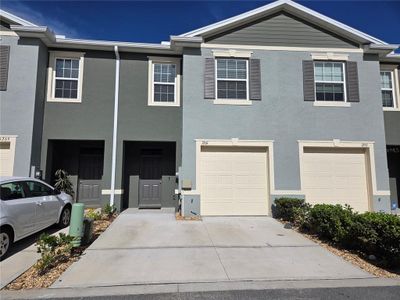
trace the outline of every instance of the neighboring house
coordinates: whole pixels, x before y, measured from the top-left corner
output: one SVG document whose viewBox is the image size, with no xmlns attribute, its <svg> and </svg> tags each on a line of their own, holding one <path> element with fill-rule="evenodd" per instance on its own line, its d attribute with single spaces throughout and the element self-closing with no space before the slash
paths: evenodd
<svg viewBox="0 0 400 300">
<path fill-rule="evenodd" d="M 174 207 L 178 206 L 176 175 L 178 171 L 179 191 L 200 200 L 201 215 L 269 215 L 272 202 L 278 197 L 300 197 L 311 203 L 347 203 L 359 211 L 390 211 L 391 202 L 398 202 L 400 190 L 400 115 L 399 74 L 400 56 L 392 52 L 399 46 L 388 44 L 291 1 L 277 1 L 246 13 L 172 38 L 167 43 L 149 44 L 70 39 L 54 35 L 48 28 L 16 22 L 14 18 L 2 17 L 2 47 L 10 45 L 9 90 L 1 92 L 1 135 L 13 135 L 9 155 L 15 170 L 2 168 L 2 172 L 17 175 L 28 175 L 32 166 L 43 170 L 44 178 L 51 183 L 57 169 L 62 168 L 72 174 L 78 201 L 97 207 L 109 201 L 121 209 L 129 207 Z M 13 61 L 27 45 L 36 50 L 24 59 L 34 61 L 35 68 L 27 70 Z M 15 113 L 23 103 L 32 105 L 26 116 Z M 25 81 L 12 73 L 34 71 Z M 21 89 L 21 83 L 29 84 L 30 79 L 37 89 Z M 19 126 L 19 118 L 25 123 L 32 119 L 25 129 Z M 47 80 L 43 79 L 43 69 L 47 69 Z"/>
</svg>

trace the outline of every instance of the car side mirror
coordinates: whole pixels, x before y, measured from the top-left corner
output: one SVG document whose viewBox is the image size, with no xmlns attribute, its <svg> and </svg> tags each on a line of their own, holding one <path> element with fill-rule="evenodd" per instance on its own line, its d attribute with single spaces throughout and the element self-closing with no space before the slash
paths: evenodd
<svg viewBox="0 0 400 300">
<path fill-rule="evenodd" d="M 52 190 L 54 191 L 54 195 L 57 195 L 62 194 L 60 193 L 62 192 L 57 189 Z"/>
</svg>

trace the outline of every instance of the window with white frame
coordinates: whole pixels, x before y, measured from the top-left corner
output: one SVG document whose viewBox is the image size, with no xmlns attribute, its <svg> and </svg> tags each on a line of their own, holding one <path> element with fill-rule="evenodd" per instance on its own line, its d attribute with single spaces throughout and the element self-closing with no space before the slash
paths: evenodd
<svg viewBox="0 0 400 300">
<path fill-rule="evenodd" d="M 394 88 L 393 71 L 382 71 L 380 72 L 381 82 L 381 87 L 382 101 L 383 107 L 390 108 L 395 108 L 395 95 Z"/>
<path fill-rule="evenodd" d="M 81 102 L 82 86 L 83 62 L 83 53 L 67 52 L 51 52 L 50 55 L 48 86 L 48 101 L 63 102 Z"/>
<path fill-rule="evenodd" d="M 79 59 L 63 58 L 56 58 L 56 66 L 55 79 L 54 77 L 55 83 L 55 89 L 54 98 L 78 99 L 78 92 L 79 70 Z"/>
<path fill-rule="evenodd" d="M 170 106 L 179 106 L 179 73 L 180 63 L 179 59 L 167 58 L 164 59 L 160 58 L 154 58 L 149 61 L 150 70 L 149 74 L 149 81 L 151 85 L 149 93 L 149 105 Z"/>
<path fill-rule="evenodd" d="M 248 60 L 246 59 L 220 58 L 216 58 L 216 71 L 217 99 L 245 100 L 249 99 L 248 90 Z"/>
<path fill-rule="evenodd" d="M 336 62 L 314 61 L 314 68 L 316 101 L 340 101 L 345 102 L 346 100 L 345 67 L 345 63 L 341 62 Z"/>
</svg>

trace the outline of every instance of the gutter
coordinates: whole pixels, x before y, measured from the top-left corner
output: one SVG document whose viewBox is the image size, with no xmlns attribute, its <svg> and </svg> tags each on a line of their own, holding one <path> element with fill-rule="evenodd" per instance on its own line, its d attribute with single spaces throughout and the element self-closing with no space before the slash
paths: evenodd
<svg viewBox="0 0 400 300">
<path fill-rule="evenodd" d="M 120 66 L 120 57 L 119 53 L 118 46 L 114 46 L 114 50 L 116 58 L 116 62 L 115 69 L 116 73 L 115 78 L 115 85 L 114 108 L 114 118 L 113 129 L 112 152 L 112 159 L 111 182 L 110 206 L 114 205 L 115 191 L 115 186 L 116 164 L 117 139 L 118 116 L 119 98 L 119 88 Z"/>
</svg>

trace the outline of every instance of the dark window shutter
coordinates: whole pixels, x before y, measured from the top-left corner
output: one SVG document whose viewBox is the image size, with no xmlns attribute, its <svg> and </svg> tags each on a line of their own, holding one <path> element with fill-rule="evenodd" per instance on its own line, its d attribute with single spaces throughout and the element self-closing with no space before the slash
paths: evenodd
<svg viewBox="0 0 400 300">
<path fill-rule="evenodd" d="M 315 101 L 315 93 L 314 72 L 314 62 L 311 60 L 307 61 L 303 61 L 303 85 L 304 101 Z"/>
<path fill-rule="evenodd" d="M 7 90 L 8 73 L 9 65 L 9 60 L 10 46 L 2 45 L 0 47 L 0 90 L 3 91 Z"/>
<path fill-rule="evenodd" d="M 261 79 L 260 60 L 258 59 L 250 59 L 249 62 L 249 94 L 250 100 L 261 100 Z"/>
<path fill-rule="evenodd" d="M 215 99 L 215 62 L 214 58 L 205 58 L 204 75 L 204 95 L 205 99 Z"/>
<path fill-rule="evenodd" d="M 348 61 L 346 64 L 346 70 L 347 90 L 347 101 L 350 102 L 360 102 L 359 91 L 359 86 L 358 73 L 357 62 Z"/>
</svg>

